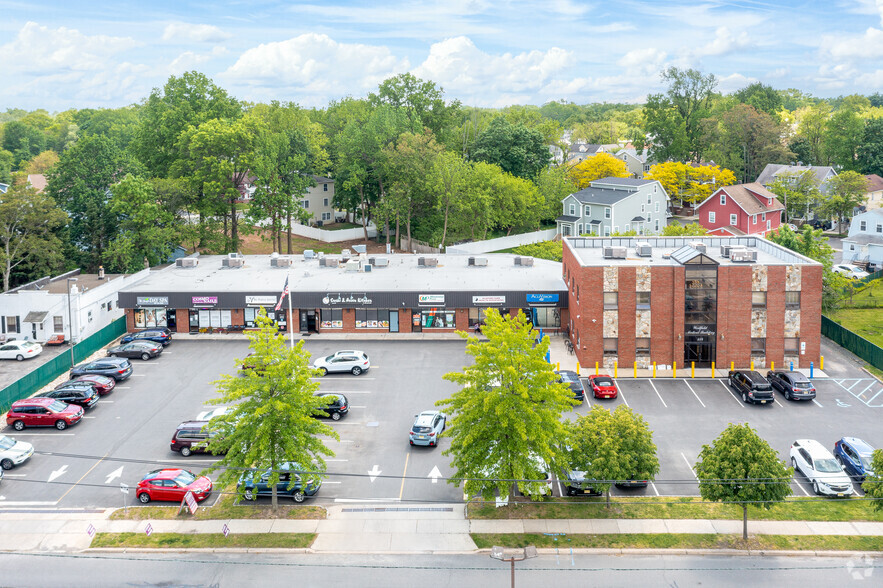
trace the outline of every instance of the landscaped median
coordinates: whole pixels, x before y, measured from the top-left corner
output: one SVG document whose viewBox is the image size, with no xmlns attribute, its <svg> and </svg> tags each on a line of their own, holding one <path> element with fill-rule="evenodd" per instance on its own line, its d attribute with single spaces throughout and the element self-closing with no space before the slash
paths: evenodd
<svg viewBox="0 0 883 588">
<path fill-rule="evenodd" d="M 170 549 L 215 549 L 224 548 L 247 549 L 252 548 L 256 549 L 269 548 L 302 549 L 310 547 L 317 536 L 313 533 L 268 533 L 230 534 L 226 537 L 221 533 L 152 533 L 149 537 L 144 533 L 97 533 L 89 548 L 147 548 Z"/>
</svg>

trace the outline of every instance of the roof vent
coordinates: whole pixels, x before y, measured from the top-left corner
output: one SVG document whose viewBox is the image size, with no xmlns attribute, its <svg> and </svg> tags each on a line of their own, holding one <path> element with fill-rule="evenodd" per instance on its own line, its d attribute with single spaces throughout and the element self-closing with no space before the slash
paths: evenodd
<svg viewBox="0 0 883 588">
<path fill-rule="evenodd" d="M 418 257 L 418 266 L 431 267 L 437 267 L 438 263 L 438 258 L 422 257 Z"/>
<path fill-rule="evenodd" d="M 695 241 L 688 243 L 689 246 L 703 254 L 707 252 L 707 247 L 705 243 L 698 241 Z"/>
<path fill-rule="evenodd" d="M 357 253 L 362 254 L 366 253 L 366 245 L 362 244 L 357 244 L 352 246 L 353 251 Z"/>
<path fill-rule="evenodd" d="M 757 262 L 757 250 L 750 250 L 746 248 L 732 248 L 730 252 L 730 259 L 734 262 Z"/>
<path fill-rule="evenodd" d="M 468 257 L 468 266 L 472 266 L 485 267 L 488 265 L 488 259 L 485 257 Z"/>
<path fill-rule="evenodd" d="M 372 264 L 365 264 L 362 266 L 362 270 L 365 272 L 371 272 L 372 270 Z"/>
<path fill-rule="evenodd" d="M 271 256 L 271 267 L 291 267 L 293 260 L 289 257 L 284 257 L 278 256 L 274 258 Z"/>
<path fill-rule="evenodd" d="M 188 257 L 178 258 L 176 261 L 176 267 L 187 268 L 193 268 L 197 266 L 199 262 L 198 258 Z"/>
<path fill-rule="evenodd" d="M 222 267 L 234 268 L 238 268 L 244 266 L 244 259 L 239 254 L 231 253 L 226 257 L 222 259 Z"/>
<path fill-rule="evenodd" d="M 389 267 L 389 259 L 384 257 L 373 257 L 369 259 L 369 263 L 376 267 Z"/>
<path fill-rule="evenodd" d="M 319 266 L 322 267 L 335 267 L 335 268 L 339 266 L 340 260 L 336 258 L 322 257 L 319 261 Z"/>
<path fill-rule="evenodd" d="M 527 267 L 531 267 L 534 265 L 534 261 L 533 257 L 528 257 L 523 256 L 519 257 L 514 257 L 514 265 L 518 266 Z"/>
<path fill-rule="evenodd" d="M 604 246 L 603 249 L 603 257 L 606 259 L 626 259 L 627 255 L 627 251 L 625 247 L 619 246 Z"/>
<path fill-rule="evenodd" d="M 636 255 L 643 257 L 652 257 L 652 247 L 649 242 L 638 242 L 635 247 Z"/>
<path fill-rule="evenodd" d="M 306 249 L 308 250 L 304 250 L 303 255 L 304 260 L 308 260 L 312 259 L 316 257 L 314 250 L 312 250 Z"/>
<path fill-rule="evenodd" d="M 731 253 L 732 245 L 726 244 L 728 245 L 721 245 L 720 250 L 721 256 L 725 258 L 729 258 Z"/>
<path fill-rule="evenodd" d="M 343 261 L 344 261 L 348 260 L 351 256 L 351 251 L 348 249 L 342 249 L 341 253 L 341 257 Z"/>
</svg>

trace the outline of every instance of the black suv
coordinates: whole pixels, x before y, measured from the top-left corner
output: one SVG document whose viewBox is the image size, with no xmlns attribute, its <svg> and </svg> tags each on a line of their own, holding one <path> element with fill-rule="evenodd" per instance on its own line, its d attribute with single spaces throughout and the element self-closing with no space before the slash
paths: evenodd
<svg viewBox="0 0 883 588">
<path fill-rule="evenodd" d="M 187 457 L 194 453 L 210 453 L 206 443 L 216 433 L 208 430 L 207 426 L 210 421 L 187 421 L 182 423 L 177 427 L 170 444 L 170 450 L 180 452 L 182 456 Z"/>
<path fill-rule="evenodd" d="M 95 361 L 79 365 L 70 370 L 70 375 L 71 379 L 87 374 L 100 375 L 110 377 L 117 381 L 121 381 L 126 379 L 131 375 L 133 370 L 130 361 L 124 358 L 106 357 Z"/>
<path fill-rule="evenodd" d="M 558 382 L 567 384 L 573 393 L 575 398 L 581 402 L 584 401 L 585 395 L 585 389 L 579 376 L 576 372 L 567 370 L 556 371 L 559 377 Z"/>
<path fill-rule="evenodd" d="M 728 378 L 728 382 L 729 386 L 741 394 L 743 402 L 749 403 L 773 404 L 773 389 L 769 382 L 764 378 L 762 374 L 756 371 L 746 370 L 729 371 Z"/>
<path fill-rule="evenodd" d="M 313 414 L 314 417 L 323 418 L 329 417 L 333 420 L 337 421 L 344 415 L 348 413 L 348 402 L 345 395 L 336 393 L 319 393 L 314 396 L 325 399 L 329 402 L 328 407 L 321 410 Z"/>
<path fill-rule="evenodd" d="M 128 343 L 134 341 L 151 341 L 166 346 L 171 343 L 172 337 L 172 333 L 170 329 L 162 327 L 148 329 L 125 335 L 121 340 L 121 344 Z"/>
<path fill-rule="evenodd" d="M 86 387 L 80 386 L 67 386 L 36 395 L 39 397 L 44 397 L 62 401 L 66 403 L 80 406 L 85 409 L 93 407 L 99 401 L 99 396 L 94 387 L 90 386 Z"/>
<path fill-rule="evenodd" d="M 559 479 L 564 486 L 565 494 L 568 496 L 582 495 L 597 496 L 603 495 L 601 491 L 595 489 L 590 482 L 585 479 L 585 472 L 581 471 L 571 470 L 563 468 Z"/>
</svg>

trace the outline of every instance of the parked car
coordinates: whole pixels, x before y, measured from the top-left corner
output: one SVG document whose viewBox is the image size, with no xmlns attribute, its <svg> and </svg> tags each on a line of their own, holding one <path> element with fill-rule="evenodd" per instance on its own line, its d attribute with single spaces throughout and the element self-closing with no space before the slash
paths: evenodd
<svg viewBox="0 0 883 588">
<path fill-rule="evenodd" d="M 815 229 L 831 230 L 832 224 L 830 220 L 815 219 L 811 219 L 807 223 Z"/>
<path fill-rule="evenodd" d="M 93 361 L 79 365 L 70 370 L 70 377 L 73 378 L 85 375 L 100 375 L 112 378 L 118 382 L 126 379 L 132 374 L 133 369 L 129 359 L 121 358 L 106 357 Z"/>
<path fill-rule="evenodd" d="M 812 399 L 816 397 L 816 390 L 813 384 L 806 376 L 799 372 L 795 371 L 768 371 L 767 375 L 767 379 L 772 387 L 782 392 L 787 400 L 808 399 Z"/>
<path fill-rule="evenodd" d="M 85 408 L 92 408 L 99 401 L 99 395 L 93 386 L 70 386 L 68 387 L 62 387 L 36 395 L 37 398 L 49 398 L 61 401 L 70 404 L 74 404 Z"/>
<path fill-rule="evenodd" d="M 446 427 L 446 415 L 438 411 L 425 411 L 415 416 L 415 420 L 409 432 L 409 437 L 410 445 L 426 445 L 431 447 L 437 445 L 439 437 Z"/>
<path fill-rule="evenodd" d="M 594 488 L 590 482 L 586 480 L 584 471 L 572 470 L 566 468 L 562 468 L 561 473 L 560 480 L 564 488 L 565 494 L 568 496 L 587 495 L 592 496 L 598 496 L 603 495 L 601 491 Z"/>
<path fill-rule="evenodd" d="M 336 393 L 321 393 L 314 395 L 327 400 L 328 404 L 327 408 L 322 409 L 313 415 L 314 417 L 325 418 L 330 418 L 335 421 L 339 420 L 342 416 L 348 413 L 348 402 L 345 395 Z"/>
<path fill-rule="evenodd" d="M 541 456 L 531 452 L 528 456 L 530 468 L 536 472 L 529 475 L 528 480 L 522 483 L 522 487 L 516 491 L 519 495 L 528 496 L 551 496 L 553 484 L 552 470 Z M 491 491 L 497 496 L 495 504 L 499 507 L 507 505 L 509 501 L 509 494 L 497 494 L 497 483 L 496 478 L 500 477 L 492 467 L 486 467 L 478 471 L 475 479 L 469 479 L 468 484 L 471 488 L 470 492 L 464 491 L 464 500 L 468 501 L 472 496 L 482 496 L 485 490 Z M 495 449 L 491 448 L 488 453 L 492 455 Z"/>
<path fill-rule="evenodd" d="M 106 395 L 113 391 L 116 384 L 116 380 L 110 377 L 93 374 L 87 374 L 74 378 L 76 379 L 69 380 L 64 384 L 79 385 L 81 384 L 93 386 L 100 395 Z"/>
<path fill-rule="evenodd" d="M 0 436 L 0 466 L 4 470 L 10 470 L 15 466 L 20 465 L 29 459 L 34 454 L 34 448 L 32 444 L 23 441 L 19 441 L 7 436 Z"/>
<path fill-rule="evenodd" d="M 593 393 L 593 398 L 616 398 L 618 393 L 617 391 L 617 387 L 613 378 L 607 375 L 592 375 L 588 377 L 589 386 Z"/>
<path fill-rule="evenodd" d="M 14 359 L 20 361 L 33 358 L 39 355 L 42 351 L 42 346 L 34 342 L 21 340 L 15 340 L 0 344 L 0 359 Z"/>
<path fill-rule="evenodd" d="M 300 467 L 296 464 L 288 462 L 280 464 L 278 470 L 280 479 L 276 485 L 277 496 L 290 496 L 295 502 L 300 503 L 304 501 L 306 497 L 311 497 L 315 495 L 321 486 L 321 479 L 309 477 L 305 480 Z M 273 487 L 268 483 L 273 471 L 268 469 L 255 479 L 255 473 L 247 473 L 240 478 L 239 488 L 244 494 L 246 500 L 256 500 L 258 496 L 271 496 Z"/>
<path fill-rule="evenodd" d="M 833 454 L 835 458 L 849 476 L 855 481 L 863 483 L 867 476 L 875 475 L 872 466 L 872 455 L 875 449 L 871 445 L 860 439 L 853 437 L 844 437 L 835 443 Z"/>
<path fill-rule="evenodd" d="M 36 397 L 15 401 L 7 413 L 7 424 L 12 425 L 15 430 L 20 431 L 28 427 L 54 427 L 60 430 L 65 430 L 68 426 L 78 423 L 82 418 L 85 410 L 81 407 L 49 398 L 40 398 Z"/>
<path fill-rule="evenodd" d="M 619 488 L 644 488 L 648 486 L 650 480 L 642 479 L 630 479 L 624 480 L 620 480 L 615 482 L 615 486 Z"/>
<path fill-rule="evenodd" d="M 163 345 L 152 341 L 135 341 L 108 348 L 107 355 L 111 357 L 139 358 L 145 361 L 158 356 L 162 353 Z"/>
<path fill-rule="evenodd" d="M 581 402 L 583 402 L 585 398 L 585 389 L 579 376 L 576 372 L 568 370 L 563 370 L 555 372 L 559 377 L 558 382 L 567 384 L 573 393 L 575 398 Z"/>
<path fill-rule="evenodd" d="M 840 264 L 832 266 L 832 271 L 852 279 L 861 279 L 869 276 L 869 273 L 855 266 L 844 264 Z"/>
<path fill-rule="evenodd" d="M 731 388 L 741 395 L 743 402 L 748 403 L 761 403 L 759 404 L 773 403 L 773 393 L 771 385 L 759 372 L 750 370 L 735 370 L 728 373 L 728 383 Z"/>
<path fill-rule="evenodd" d="M 219 406 L 212 409 L 206 411 L 200 412 L 194 420 L 197 421 L 209 421 L 213 418 L 227 415 L 233 410 L 232 407 L 226 406 Z"/>
<path fill-rule="evenodd" d="M 172 339 L 172 333 L 169 328 L 161 327 L 156 328 L 150 328 L 123 336 L 120 342 L 124 344 L 134 341 L 150 341 L 162 344 L 164 346 L 170 344 Z"/>
<path fill-rule="evenodd" d="M 197 502 L 203 501 L 210 496 L 213 486 L 211 480 L 205 476 L 198 477 L 188 470 L 173 468 L 167 468 L 152 471 L 145 475 L 138 485 L 136 491 L 136 496 L 141 503 L 145 504 L 153 500 L 177 502 L 181 502 L 188 491 L 192 493 Z"/>
<path fill-rule="evenodd" d="M 370 367 L 370 362 L 368 356 L 364 352 L 355 350 L 342 350 L 328 356 L 319 358 L 314 361 L 313 367 L 321 372 L 322 375 L 334 372 L 349 372 L 357 376 L 367 371 Z"/>
<path fill-rule="evenodd" d="M 853 493 L 853 484 L 831 453 L 820 442 L 809 439 L 797 439 L 790 448 L 790 455 L 792 467 L 801 472 L 812 485 L 815 493 L 832 496 L 847 497 Z"/>
<path fill-rule="evenodd" d="M 209 429 L 209 421 L 185 421 L 178 426 L 174 434 L 170 443 L 170 450 L 180 452 L 183 457 L 187 457 L 194 453 L 211 453 L 210 449 L 207 445 L 208 439 L 218 433 Z"/>
</svg>

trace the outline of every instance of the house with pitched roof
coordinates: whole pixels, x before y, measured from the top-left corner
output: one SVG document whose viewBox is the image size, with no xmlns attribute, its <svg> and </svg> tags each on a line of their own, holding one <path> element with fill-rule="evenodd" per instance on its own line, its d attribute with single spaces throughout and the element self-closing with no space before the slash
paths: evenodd
<svg viewBox="0 0 883 588">
<path fill-rule="evenodd" d="M 866 210 L 877 209 L 883 207 L 883 179 L 881 176 L 874 174 L 864 176 L 867 182 L 867 191 L 864 206 Z"/>
<path fill-rule="evenodd" d="M 829 180 L 838 175 L 835 169 L 830 166 L 807 166 L 799 165 L 767 164 L 754 183 L 759 184 L 767 188 L 777 181 L 789 181 L 789 178 L 793 178 L 809 170 L 813 173 L 819 183 L 819 187 L 822 193 L 827 193 Z"/>
<path fill-rule="evenodd" d="M 648 160 L 648 154 L 646 149 L 639 154 L 637 150 L 633 148 L 625 148 L 616 152 L 614 156 L 626 163 L 628 170 L 634 178 L 642 179 L 645 173 L 649 172 L 650 168 L 654 163 Z"/>
<path fill-rule="evenodd" d="M 47 186 L 47 177 L 43 174 L 31 174 L 27 175 L 27 184 L 38 192 L 38 193 L 43 191 Z"/>
<path fill-rule="evenodd" d="M 562 200 L 562 208 L 563 214 L 556 219 L 558 233 L 564 236 L 583 235 L 609 236 L 613 233 L 635 231 L 639 234 L 657 234 L 666 226 L 669 215 L 669 197 L 659 181 L 628 178 L 618 178 L 608 177 L 591 182 L 587 188 L 569 195 Z"/>
<path fill-rule="evenodd" d="M 852 219 L 847 237 L 842 240 L 843 263 L 868 264 L 869 270 L 883 269 L 883 209 L 876 208 L 856 215 Z"/>
<path fill-rule="evenodd" d="M 695 213 L 698 217 L 698 222 L 713 235 L 725 236 L 764 235 L 780 227 L 783 212 L 785 208 L 775 195 L 759 183 L 750 183 L 721 187 L 695 208 Z"/>
</svg>

